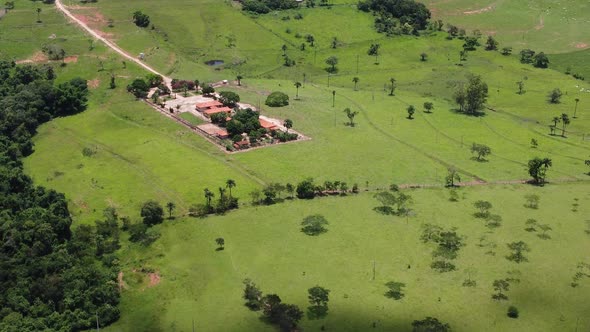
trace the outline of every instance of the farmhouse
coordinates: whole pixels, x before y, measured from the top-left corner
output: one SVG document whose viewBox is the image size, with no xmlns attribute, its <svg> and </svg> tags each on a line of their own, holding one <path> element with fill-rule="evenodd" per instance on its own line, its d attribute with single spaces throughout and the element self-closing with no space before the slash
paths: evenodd
<svg viewBox="0 0 590 332">
<path fill-rule="evenodd" d="M 259 118 L 259 122 L 262 128 L 269 130 L 270 131 L 279 129 L 277 128 L 279 127 L 275 124 L 269 121 L 267 121 L 261 118 Z"/>
<path fill-rule="evenodd" d="M 232 109 L 228 107 L 214 107 L 216 108 L 211 108 L 204 111 L 203 112 L 204 115 L 208 117 L 210 117 L 214 114 L 220 113 L 223 112 L 227 113 L 228 116 L 231 115 Z"/>
<path fill-rule="evenodd" d="M 199 103 L 196 104 L 196 110 L 200 112 L 204 112 L 207 110 L 214 108 L 222 107 L 224 105 L 220 102 L 215 100 L 210 100 L 212 101 L 208 101 Z"/>
</svg>

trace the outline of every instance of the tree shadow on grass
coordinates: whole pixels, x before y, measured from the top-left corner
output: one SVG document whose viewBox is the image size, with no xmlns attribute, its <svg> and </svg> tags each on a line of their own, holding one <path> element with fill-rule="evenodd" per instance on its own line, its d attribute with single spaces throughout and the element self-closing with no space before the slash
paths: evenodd
<svg viewBox="0 0 590 332">
<path fill-rule="evenodd" d="M 307 312 L 307 317 L 309 320 L 320 319 L 326 317 L 328 313 L 328 308 L 324 306 L 309 306 Z"/>
</svg>

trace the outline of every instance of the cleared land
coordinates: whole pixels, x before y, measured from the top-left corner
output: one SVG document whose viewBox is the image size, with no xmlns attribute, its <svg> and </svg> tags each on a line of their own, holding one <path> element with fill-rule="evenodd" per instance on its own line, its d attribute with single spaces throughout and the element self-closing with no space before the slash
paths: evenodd
<svg viewBox="0 0 590 332">
<path fill-rule="evenodd" d="M 230 4 L 206 1 L 171 1 L 163 11 L 160 1 L 125 2 L 102 0 L 96 4 L 76 7 L 79 15 L 105 18 L 91 21 L 131 54 L 147 53 L 147 63 L 174 77 L 206 81 L 233 80 L 238 73 L 244 75 L 243 87 L 228 87 L 252 105 L 262 104 L 262 114 L 279 119 L 292 118 L 295 129 L 314 139 L 230 156 L 129 96 L 123 89 L 133 79 L 146 73 L 98 44 L 90 52 L 88 39 L 49 6 L 42 6 L 42 24 L 36 24 L 35 4 L 17 0 L 17 9 L 0 20 L 0 56 L 19 60 L 32 59 L 47 42 L 58 42 L 79 61 L 57 69 L 60 80 L 80 75 L 95 82 L 89 109 L 80 115 L 55 120 L 39 128 L 34 153 L 24 163 L 35 182 L 66 193 L 76 223 L 92 223 L 108 205 L 138 221 L 140 204 L 149 198 L 177 203 L 176 216 L 184 215 L 191 204 L 204 202 L 203 189 L 223 187 L 229 177 L 238 182 L 234 192 L 244 204 L 251 190 L 272 182 L 295 183 L 311 175 L 317 182 L 339 179 L 373 191 L 393 183 L 442 184 L 449 165 L 460 169 L 463 180 L 508 181 L 528 178 L 525 165 L 531 156 L 551 157 L 554 164 L 546 188 L 523 186 L 492 186 L 460 189 L 461 202 L 450 203 L 445 189 L 407 191 L 415 198 L 415 218 L 383 217 L 372 210 L 377 204 L 369 192 L 352 197 L 287 202 L 273 207 L 244 207 L 225 216 L 196 219 L 180 217 L 157 228 L 163 235 L 149 249 L 125 242 L 120 253 L 124 281 L 122 319 L 109 330 L 191 330 L 193 318 L 199 330 L 272 330 L 241 304 L 242 278 L 251 277 L 265 293 L 277 292 L 285 301 L 306 308 L 306 289 L 318 284 L 332 290 L 329 316 L 321 321 L 302 320 L 304 329 L 364 330 L 376 322 L 377 330 L 408 330 L 412 320 L 434 315 L 459 331 L 488 330 L 583 330 L 590 325 L 587 300 L 590 280 L 584 279 L 576 289 L 569 285 L 579 262 L 586 260 L 590 239 L 585 233 L 590 197 L 584 160 L 590 157 L 590 112 L 586 106 L 588 84 L 551 70 L 536 69 L 519 63 L 517 57 L 479 50 L 471 53 L 463 66 L 457 66 L 462 40 L 446 41 L 444 33 L 421 37 L 384 38 L 373 31 L 371 15 L 358 13 L 351 4 L 300 10 L 304 20 L 293 20 L 294 10 L 252 19 Z M 455 227 L 466 240 L 457 260 L 458 271 L 440 275 L 430 269 L 432 247 L 419 241 L 423 222 Z M 452 110 L 451 93 L 467 73 L 481 74 L 490 87 L 489 110 L 483 117 L 467 117 Z M 502 227 L 491 231 L 472 216 L 474 200 L 489 200 L 503 219 Z M 324 214 L 330 222 L 329 232 L 315 239 L 298 232 L 301 218 L 312 213 Z M 568 128 L 568 138 L 547 135 L 551 117 L 573 112 L 576 97 L 580 99 L 577 117 Z M 507 304 L 492 301 L 492 280 L 515 276 L 522 281 L 512 286 Z M 518 264 L 506 260 L 507 242 L 523 240 L 531 246 L 529 262 Z M 393 280 L 407 283 L 407 296 L 399 302 L 384 298 L 384 283 Z M 292 96 L 290 106 L 276 109 L 263 106 L 265 96 L 278 89 Z M 553 227 L 548 241 L 524 230 L 528 217 Z M 486 163 L 473 161 L 469 149 L 473 142 L 490 145 L 493 152 Z M 149 14 L 156 29 L 138 29 L 131 21 L 131 13 L 139 8 Z M 524 194 L 536 192 L 542 197 L 540 210 L 524 209 Z M 314 33 L 319 47 L 297 50 L 303 40 L 294 35 Z M 469 3 L 448 3 L 449 8 L 466 11 L 486 8 L 490 3 Z M 521 5 L 499 1 L 495 8 L 528 17 Z M 333 54 L 339 58 L 338 74 L 328 77 L 324 60 Z M 558 86 L 564 93 L 561 104 L 547 104 L 547 93 Z M 344 107 L 359 111 L 354 129 L 345 125 Z M 375 42 L 382 43 L 378 66 L 365 51 Z M 287 54 L 298 62 L 296 67 L 284 68 L 281 47 L 288 44 Z M 522 316 L 516 321 L 504 316 L 509 303 L 518 306 Z M 132 271 L 143 267 L 155 270 L 161 279 L 147 287 L 156 276 Z M 203 64 L 210 59 L 222 59 L 227 63 L 218 70 Z M 387 95 L 390 76 L 399 82 L 394 98 Z M 223 236 L 227 250 L 216 253 L 214 239 Z M 434 101 L 434 114 L 421 113 L 424 101 Z M 111 70 L 117 75 L 118 89 L 107 89 Z M 460 286 L 469 273 L 478 283 L 474 288 Z M 418 107 L 414 120 L 406 120 L 408 104 Z M 517 95 L 516 82 L 525 79 L 525 94 Z M 334 35 L 343 43 L 335 50 L 328 45 Z M 305 82 L 295 101 L 295 80 Z M 81 152 L 86 146 L 97 153 L 87 158 Z M 358 92 L 353 89 L 352 77 L 360 77 Z M 373 260 L 376 264 L 376 280 L 370 280 Z M 421 52 L 429 53 L 428 62 L 418 61 Z M 579 42 L 574 31 L 566 43 Z M 537 149 L 529 146 L 532 138 L 539 142 Z M 560 181 L 580 181 L 572 184 L 556 184 Z M 235 47 L 228 47 L 227 41 L 235 39 Z M 472 15 L 492 15 L 492 10 Z M 511 17 L 510 22 L 529 22 Z M 333 108 L 332 91 L 337 91 Z"/>
</svg>

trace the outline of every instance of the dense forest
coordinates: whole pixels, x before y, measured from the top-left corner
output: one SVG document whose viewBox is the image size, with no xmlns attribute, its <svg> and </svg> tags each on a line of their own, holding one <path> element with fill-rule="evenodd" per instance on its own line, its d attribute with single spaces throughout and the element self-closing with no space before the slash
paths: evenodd
<svg viewBox="0 0 590 332">
<path fill-rule="evenodd" d="M 118 308 L 119 294 L 116 279 L 117 268 L 114 253 L 118 246 L 117 219 L 115 212 L 105 213 L 105 221 L 99 221 L 95 226 L 83 226 L 71 230 L 72 222 L 65 197 L 62 193 L 34 185 L 31 179 L 23 173 L 21 159 L 34 151 L 31 139 L 39 125 L 56 117 L 71 115 L 85 110 L 88 92 L 86 81 L 78 78 L 59 84 L 55 84 L 56 75 L 51 66 L 17 66 L 12 62 L 0 61 L 0 331 L 77 331 L 94 327 L 98 319 L 103 326 L 119 318 Z"/>
</svg>

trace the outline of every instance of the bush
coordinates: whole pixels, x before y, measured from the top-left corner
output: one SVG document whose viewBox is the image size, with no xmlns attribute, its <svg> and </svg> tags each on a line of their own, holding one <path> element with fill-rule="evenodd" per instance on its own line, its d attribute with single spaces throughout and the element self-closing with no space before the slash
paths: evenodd
<svg viewBox="0 0 590 332">
<path fill-rule="evenodd" d="M 195 82 L 190 80 L 183 80 L 173 79 L 171 82 L 172 89 L 175 91 L 183 90 L 185 88 L 188 90 L 195 90 L 196 88 Z"/>
<path fill-rule="evenodd" d="M 510 306 L 508 309 L 507 314 L 507 316 L 511 318 L 515 318 L 515 319 L 519 317 L 519 313 L 518 309 L 514 306 Z"/>
<path fill-rule="evenodd" d="M 140 11 L 136 11 L 133 15 L 133 21 L 136 25 L 136 26 L 145 28 L 145 27 L 149 26 L 150 22 L 150 20 L 149 16 L 145 14 Z"/>
<path fill-rule="evenodd" d="M 131 84 L 127 86 L 127 91 L 132 93 L 137 99 L 146 98 L 149 90 L 149 85 L 142 79 L 135 79 Z"/>
<path fill-rule="evenodd" d="M 287 94 L 281 92 L 275 91 L 270 94 L 267 98 L 265 102 L 266 105 L 272 107 L 280 107 L 287 106 L 289 103 L 289 98 Z"/>
<path fill-rule="evenodd" d="M 313 179 L 310 178 L 303 181 L 298 184 L 296 190 L 298 199 L 313 199 L 315 196 L 315 190 L 314 192 L 315 187 L 313 183 Z"/>
<path fill-rule="evenodd" d="M 196 204 L 189 207 L 189 216 L 202 218 L 206 216 L 209 212 L 209 211 L 208 207 L 204 204 Z"/>
<path fill-rule="evenodd" d="M 219 101 L 225 105 L 223 106 L 233 107 L 237 106 L 236 105 L 240 100 L 240 96 L 236 93 L 229 91 L 222 91 L 219 93 L 220 97 Z"/>
</svg>

